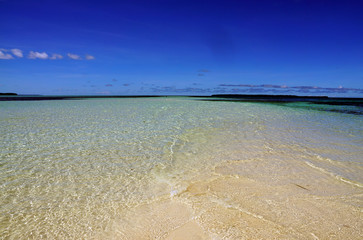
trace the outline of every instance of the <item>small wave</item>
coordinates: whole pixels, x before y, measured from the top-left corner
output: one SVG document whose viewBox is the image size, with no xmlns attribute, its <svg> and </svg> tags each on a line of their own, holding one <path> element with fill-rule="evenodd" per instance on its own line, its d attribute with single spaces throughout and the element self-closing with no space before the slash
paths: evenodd
<svg viewBox="0 0 363 240">
<path fill-rule="evenodd" d="M 336 164 L 336 161 L 333 161 L 333 160 L 329 158 L 323 157 L 317 154 L 314 154 L 318 160 L 322 161 L 326 161 L 331 163 Z"/>
<path fill-rule="evenodd" d="M 177 140 L 177 138 L 174 138 L 172 144 L 170 146 L 170 151 L 169 158 L 170 156 L 170 161 L 174 161 L 173 160 L 174 153 L 173 148 L 176 144 Z"/>
<path fill-rule="evenodd" d="M 328 171 L 327 170 L 320 167 L 318 167 L 311 163 L 312 162 L 305 161 L 306 164 L 311 167 L 322 172 L 331 176 L 340 181 L 356 186 L 360 188 L 363 188 L 363 185 L 360 184 L 352 181 L 341 176 Z"/>
</svg>

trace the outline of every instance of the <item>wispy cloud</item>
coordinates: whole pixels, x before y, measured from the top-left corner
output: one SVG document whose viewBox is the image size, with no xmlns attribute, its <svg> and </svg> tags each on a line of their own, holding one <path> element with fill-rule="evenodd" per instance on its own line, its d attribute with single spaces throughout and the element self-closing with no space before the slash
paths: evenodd
<svg viewBox="0 0 363 240">
<path fill-rule="evenodd" d="M 11 49 L 12 54 L 19 58 L 22 58 L 23 57 L 23 53 L 22 50 L 18 49 Z"/>
<path fill-rule="evenodd" d="M 85 58 L 87 60 L 93 60 L 96 58 L 94 56 L 90 55 L 86 55 Z"/>
<path fill-rule="evenodd" d="M 198 71 L 198 72 L 205 73 L 210 72 L 210 70 L 206 69 L 201 69 L 199 70 Z"/>
<path fill-rule="evenodd" d="M 52 54 L 51 58 L 50 56 L 49 59 L 54 60 L 59 59 L 63 59 L 63 56 L 59 54 Z"/>
<path fill-rule="evenodd" d="M 329 88 L 314 86 L 293 86 L 281 85 L 263 84 L 259 85 L 241 84 L 221 84 L 218 86 L 223 87 L 234 87 L 234 88 L 229 90 L 231 90 L 241 92 L 248 92 L 246 91 L 253 92 L 265 92 L 284 93 L 289 92 L 312 93 L 349 93 L 347 92 L 356 93 L 363 93 L 363 89 L 355 88 L 345 88 L 341 86 L 334 88 Z M 242 89 L 240 88 L 245 88 L 245 90 L 241 91 Z"/>
<path fill-rule="evenodd" d="M 107 84 L 104 86 L 108 87 L 112 87 L 114 85 L 110 84 Z"/>
<path fill-rule="evenodd" d="M 155 86 L 151 88 L 151 91 L 157 93 L 200 93 L 212 93 L 213 91 L 213 89 L 207 88 L 200 88 L 192 87 L 178 88 L 174 86 Z"/>
<path fill-rule="evenodd" d="M 221 84 L 218 86 L 227 87 L 248 87 L 253 88 L 251 87 L 256 88 L 260 87 L 263 88 L 289 88 L 285 85 L 280 85 L 264 84 L 259 85 L 243 84 Z"/>
<path fill-rule="evenodd" d="M 43 59 L 48 59 L 48 54 L 45 52 L 38 52 L 30 51 L 28 57 L 30 59 L 38 59 L 36 58 Z"/>
<path fill-rule="evenodd" d="M 81 60 L 81 57 L 79 55 L 75 54 L 68 53 L 67 55 L 70 59 L 77 60 Z"/>
<path fill-rule="evenodd" d="M 51 54 L 51 55 L 46 52 L 30 51 L 27 57 L 29 59 L 51 59 L 49 60 L 64 59 L 63 55 L 55 53 Z M 15 48 L 11 49 L 8 49 L 0 48 L 0 59 L 14 59 L 15 57 L 19 58 L 23 58 L 24 57 L 23 50 Z M 71 53 L 67 53 L 68 58 L 75 60 L 82 60 L 82 58 L 80 55 Z M 88 60 L 93 60 L 96 58 L 92 55 L 86 54 L 84 58 L 83 59 Z"/>
<path fill-rule="evenodd" d="M 285 85 L 281 85 L 263 84 L 259 85 L 243 84 L 221 84 L 216 87 L 208 88 L 196 87 L 196 84 L 192 84 L 194 87 L 187 87 L 179 88 L 175 86 L 153 86 L 149 89 L 156 93 L 168 93 L 207 94 L 223 93 L 226 94 L 275 94 L 279 95 L 294 94 L 298 94 L 298 93 L 306 95 L 307 94 L 311 95 L 332 94 L 345 94 L 350 93 L 359 94 L 363 94 L 363 89 L 353 88 L 345 88 L 341 86 L 334 88 L 327 88 L 312 86 L 295 86 L 289 87 Z"/>
<path fill-rule="evenodd" d="M 2 52 L 5 50 L 2 49 L 2 51 L 0 49 L 0 59 L 14 59 L 14 57 L 10 54 Z"/>
</svg>

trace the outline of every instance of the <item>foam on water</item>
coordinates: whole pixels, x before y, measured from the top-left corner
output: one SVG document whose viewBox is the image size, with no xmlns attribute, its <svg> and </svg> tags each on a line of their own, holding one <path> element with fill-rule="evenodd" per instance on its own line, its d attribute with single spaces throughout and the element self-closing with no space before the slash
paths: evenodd
<svg viewBox="0 0 363 240">
<path fill-rule="evenodd" d="M 101 99 L 25 102 L 0 102 L 0 238 L 21 239 L 190 239 L 195 236 L 202 239 L 295 238 L 300 239 L 331 238 L 344 238 L 359 239 L 362 235 L 362 198 L 363 168 L 362 161 L 363 125 L 361 116 L 265 104 L 226 102 L 206 102 L 185 98 L 143 98 L 137 99 Z"/>
</svg>

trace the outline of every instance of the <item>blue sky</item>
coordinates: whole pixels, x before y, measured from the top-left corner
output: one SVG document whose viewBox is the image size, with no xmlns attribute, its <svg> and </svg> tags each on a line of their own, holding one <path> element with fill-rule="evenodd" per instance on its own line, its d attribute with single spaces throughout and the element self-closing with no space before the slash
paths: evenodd
<svg viewBox="0 0 363 240">
<path fill-rule="evenodd" d="M 48 94 L 52 95 L 87 94 L 196 94 L 208 95 L 215 93 L 256 93 L 342 96 L 363 97 L 363 1 L 278 0 L 270 1 L 249 0 L 241 1 L 157 1 L 113 1 L 41 0 L 37 1 L 21 0 L 0 0 L 0 92 L 15 92 L 25 94 Z"/>
</svg>

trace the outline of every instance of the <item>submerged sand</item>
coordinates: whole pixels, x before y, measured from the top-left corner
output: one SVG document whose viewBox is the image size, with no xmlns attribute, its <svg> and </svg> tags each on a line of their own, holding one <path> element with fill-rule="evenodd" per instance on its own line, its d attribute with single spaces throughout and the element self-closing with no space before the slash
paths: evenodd
<svg viewBox="0 0 363 240">
<path fill-rule="evenodd" d="M 113 229 L 107 234 L 98 238 L 121 239 L 362 239 L 363 221 L 362 207 L 363 193 L 355 186 L 335 179 L 317 170 L 311 170 L 309 164 L 291 165 L 280 168 L 279 159 L 270 164 L 254 163 L 246 161 L 227 162 L 217 166 L 210 176 L 206 176 L 190 181 L 186 189 L 176 195 L 157 200 L 148 204 L 139 206 L 127 212 L 122 218 L 115 222 Z M 290 180 L 282 183 L 278 179 L 263 177 L 267 172 L 272 173 L 284 172 Z M 251 171 L 264 173 L 256 177 L 250 176 Z"/>
<path fill-rule="evenodd" d="M 361 116 L 285 107 L 276 105 L 243 103 L 205 102 L 174 98 L 149 100 L 141 99 L 62 101 L 46 102 L 2 103 L 0 114 L 0 142 L 4 145 L 0 150 L 0 239 L 223 239 L 363 239 L 363 168 L 362 164 L 363 148 L 363 128 Z"/>
</svg>

